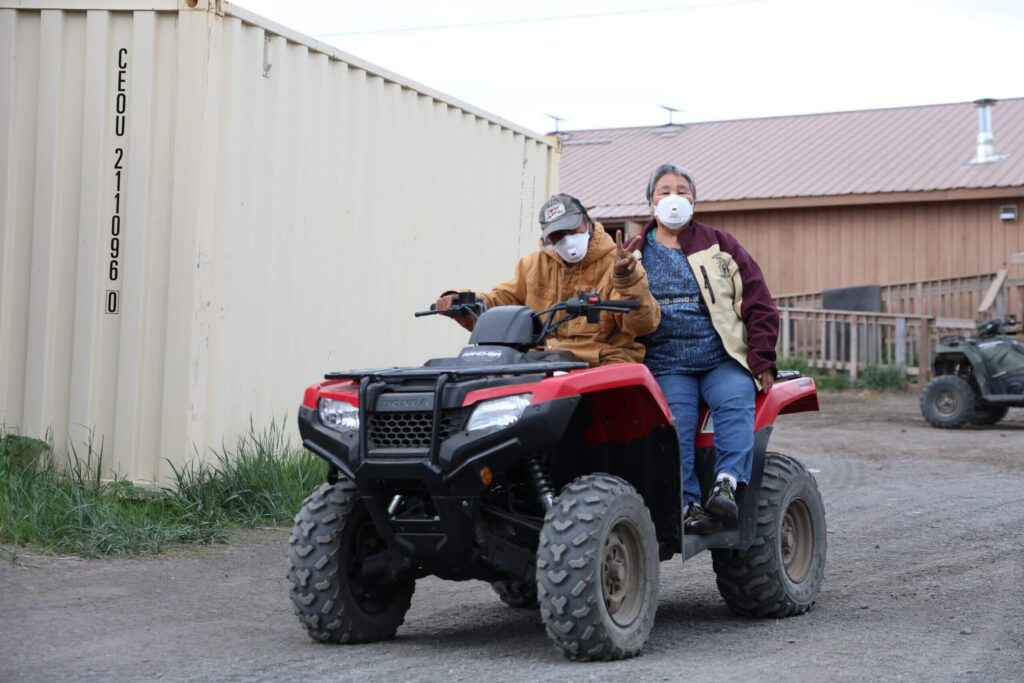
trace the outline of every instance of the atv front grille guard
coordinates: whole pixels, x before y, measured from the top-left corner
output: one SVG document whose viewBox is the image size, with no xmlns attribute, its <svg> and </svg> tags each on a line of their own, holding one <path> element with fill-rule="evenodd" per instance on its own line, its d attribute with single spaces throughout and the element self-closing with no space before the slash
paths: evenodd
<svg viewBox="0 0 1024 683">
<path fill-rule="evenodd" d="M 369 415 L 367 450 L 372 451 L 394 449 L 426 449 L 430 447 L 432 430 L 432 411 L 411 411 L 407 412 L 374 412 Z M 440 434 L 439 441 L 443 441 L 459 430 L 463 419 L 464 411 L 447 409 L 442 411 L 439 428 Z"/>
<path fill-rule="evenodd" d="M 446 385 L 451 382 L 480 376 L 552 375 L 556 372 L 565 372 L 590 367 L 584 362 L 543 362 L 455 369 L 439 367 L 394 368 L 381 370 L 358 370 L 325 374 L 325 379 L 330 380 L 346 379 L 359 381 L 359 442 L 363 457 L 367 457 L 369 449 L 368 433 L 370 417 L 368 409 L 368 390 L 371 384 L 405 381 L 412 379 L 434 380 L 433 405 L 430 417 L 431 424 L 429 446 L 429 456 L 432 463 L 437 464 L 443 417 L 442 397 Z"/>
</svg>

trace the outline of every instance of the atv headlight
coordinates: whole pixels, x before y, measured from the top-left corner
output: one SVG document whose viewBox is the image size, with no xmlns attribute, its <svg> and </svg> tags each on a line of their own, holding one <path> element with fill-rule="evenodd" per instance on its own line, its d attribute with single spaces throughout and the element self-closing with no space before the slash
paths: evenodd
<svg viewBox="0 0 1024 683">
<path fill-rule="evenodd" d="M 467 430 L 471 431 L 492 428 L 506 427 L 516 422 L 531 402 L 532 394 L 527 393 L 509 396 L 483 401 L 476 405 L 467 425 Z"/>
<path fill-rule="evenodd" d="M 319 405 L 319 416 L 322 423 L 329 428 L 339 431 L 354 431 L 359 429 L 359 409 L 350 403 L 328 398 L 321 398 Z"/>
</svg>

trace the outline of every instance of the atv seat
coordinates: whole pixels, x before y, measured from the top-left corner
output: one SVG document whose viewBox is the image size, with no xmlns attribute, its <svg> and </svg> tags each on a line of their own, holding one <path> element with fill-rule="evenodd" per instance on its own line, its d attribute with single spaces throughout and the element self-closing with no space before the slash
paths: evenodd
<svg viewBox="0 0 1024 683">
<path fill-rule="evenodd" d="M 523 362 L 582 362 L 575 354 L 570 351 L 562 350 L 556 350 L 554 351 L 530 351 L 523 355 Z"/>
</svg>

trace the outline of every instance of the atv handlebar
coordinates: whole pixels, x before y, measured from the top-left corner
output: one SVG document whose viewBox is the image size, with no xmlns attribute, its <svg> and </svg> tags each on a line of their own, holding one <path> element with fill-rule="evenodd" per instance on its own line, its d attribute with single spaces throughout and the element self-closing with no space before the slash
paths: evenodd
<svg viewBox="0 0 1024 683">
<path fill-rule="evenodd" d="M 588 322 L 593 323 L 598 322 L 601 311 L 624 313 L 640 309 L 641 303 L 637 300 L 601 300 L 599 294 L 595 292 L 580 292 L 577 296 L 560 303 L 545 311 L 534 313 L 536 320 L 543 321 L 537 337 L 537 345 L 543 345 L 545 338 L 563 324 L 582 315 L 586 316 Z M 555 315 L 560 312 L 567 314 L 555 321 Z"/>
<path fill-rule="evenodd" d="M 984 338 L 1012 334 L 1019 330 L 1010 329 L 1015 328 L 1020 324 L 1015 316 L 1011 314 L 1005 318 L 998 318 L 980 323 L 977 327 L 977 337 Z"/>
<path fill-rule="evenodd" d="M 451 317 L 461 317 L 469 315 L 476 319 L 482 311 L 482 306 L 478 301 L 474 292 L 469 291 L 467 292 L 458 292 L 451 308 L 443 311 L 438 311 L 435 304 L 431 304 L 430 309 L 426 311 L 415 312 L 413 316 L 418 317 L 432 315 L 445 315 Z"/>
<path fill-rule="evenodd" d="M 534 341 L 533 346 L 543 346 L 547 337 L 564 323 L 581 316 L 586 316 L 587 322 L 598 323 L 602 311 L 617 313 L 627 313 L 641 308 L 641 302 L 637 300 L 602 300 L 598 292 L 579 292 L 577 296 L 558 303 L 546 310 L 533 312 L 532 315 L 539 329 Z M 461 317 L 467 315 L 477 319 L 484 309 L 473 291 L 458 292 L 451 308 L 442 311 L 437 309 L 436 303 L 430 306 L 430 310 L 415 312 L 415 317 L 434 315 L 446 315 L 450 317 Z M 561 318 L 555 319 L 558 313 L 565 313 Z"/>
</svg>

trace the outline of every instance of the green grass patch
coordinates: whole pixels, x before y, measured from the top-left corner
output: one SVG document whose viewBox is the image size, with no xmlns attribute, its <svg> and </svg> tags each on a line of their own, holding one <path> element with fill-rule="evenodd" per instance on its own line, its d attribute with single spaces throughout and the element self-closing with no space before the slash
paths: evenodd
<svg viewBox="0 0 1024 683">
<path fill-rule="evenodd" d="M 906 388 L 907 382 L 898 366 L 868 366 L 860 372 L 856 383 L 858 387 L 868 389 L 880 391 L 900 391 Z"/>
<path fill-rule="evenodd" d="M 866 389 L 878 391 L 901 391 L 905 389 L 907 384 L 907 378 L 903 377 L 900 368 L 896 366 L 869 366 L 861 370 L 856 382 L 851 382 L 848 374 L 834 371 L 809 367 L 805 359 L 797 358 L 790 358 L 778 362 L 777 366 L 779 370 L 798 370 L 804 375 L 814 378 L 816 386 L 821 390 L 834 391 L 853 389 Z"/>
<path fill-rule="evenodd" d="M 156 553 L 173 545 L 227 541 L 233 529 L 241 526 L 274 525 L 288 521 L 300 507 L 303 499 L 324 479 L 325 465 L 304 451 L 288 444 L 276 424 L 261 432 L 252 431 L 238 439 L 234 450 L 223 449 L 209 462 L 195 462 L 175 470 L 175 484 L 162 489 L 137 487 L 124 478 L 103 479 L 102 454 L 91 443 L 60 457 L 48 442 L 0 432 L 0 542 L 26 546 L 47 552 L 93 557 L 114 554 Z"/>
<path fill-rule="evenodd" d="M 234 452 L 223 448 L 212 461 L 202 462 L 195 461 L 184 468 L 174 470 L 176 484 L 168 492 L 182 509 L 200 519 L 210 516 L 223 517 L 228 524 L 250 526 L 278 524 L 290 520 L 298 511 L 304 499 L 325 479 L 326 467 L 323 461 L 303 450 L 290 446 L 279 429 L 273 426 L 258 435 L 252 428 L 249 434 L 239 439 Z"/>
</svg>

